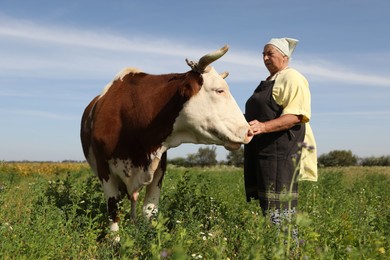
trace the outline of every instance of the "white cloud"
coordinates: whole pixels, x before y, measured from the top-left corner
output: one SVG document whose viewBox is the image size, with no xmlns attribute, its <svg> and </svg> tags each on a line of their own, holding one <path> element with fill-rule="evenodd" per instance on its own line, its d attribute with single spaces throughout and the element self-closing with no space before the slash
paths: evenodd
<svg viewBox="0 0 390 260">
<path fill-rule="evenodd" d="M 342 111 L 340 112 L 322 112 L 312 113 L 316 116 L 333 116 L 331 117 L 338 116 L 390 116 L 390 111 Z"/>
<path fill-rule="evenodd" d="M 2 58 L 0 62 L 0 71 L 13 75 L 24 72 L 28 75 L 46 74 L 46 76 L 59 77 L 64 74 L 68 77 L 83 77 L 87 78 L 93 75 L 104 77 L 108 77 L 108 70 L 111 76 L 124 66 L 138 66 L 148 72 L 155 73 L 164 73 L 186 69 L 184 58 L 196 59 L 211 50 L 206 46 L 187 46 L 179 41 L 167 39 L 157 39 L 147 35 L 135 36 L 124 36 L 112 32 L 43 25 L 30 22 L 0 17 L 0 35 L 9 41 L 9 45 L 0 51 Z M 390 77 L 352 69 L 352 64 L 343 65 L 339 63 L 322 61 L 315 58 L 303 57 L 304 60 L 294 61 L 292 65 L 300 70 L 312 80 L 321 81 L 328 81 L 364 85 L 390 87 Z M 229 70 L 231 74 L 230 79 L 237 81 L 259 81 L 259 71 L 262 75 L 266 74 L 259 52 L 254 53 L 250 51 L 241 51 L 236 48 L 228 53 L 218 65 L 223 70 Z M 14 50 L 12 45 L 14 40 L 19 42 Z"/>
<path fill-rule="evenodd" d="M 0 113 L 9 115 L 10 114 L 19 115 L 17 116 L 36 117 L 58 120 L 79 120 L 80 118 L 75 116 L 49 112 L 45 111 L 33 110 L 25 110 L 21 109 L 17 110 L 6 110 L 2 109 L 1 108 Z"/>
</svg>

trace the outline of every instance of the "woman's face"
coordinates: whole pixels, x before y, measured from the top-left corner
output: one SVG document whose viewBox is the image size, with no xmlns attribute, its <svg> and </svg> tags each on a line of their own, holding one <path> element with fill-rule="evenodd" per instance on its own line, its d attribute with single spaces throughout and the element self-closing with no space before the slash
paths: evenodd
<svg viewBox="0 0 390 260">
<path fill-rule="evenodd" d="M 284 69 L 288 64 L 288 57 L 282 54 L 277 48 L 272 45 L 268 44 L 269 45 L 265 45 L 263 52 L 263 60 L 266 67 L 270 73 L 272 75 Z"/>
</svg>

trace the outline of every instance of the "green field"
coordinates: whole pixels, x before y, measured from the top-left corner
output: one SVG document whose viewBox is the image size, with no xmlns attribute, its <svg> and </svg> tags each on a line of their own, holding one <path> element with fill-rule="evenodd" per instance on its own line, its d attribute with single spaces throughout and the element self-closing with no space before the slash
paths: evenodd
<svg viewBox="0 0 390 260">
<path fill-rule="evenodd" d="M 159 215 L 151 221 L 144 220 L 139 206 L 136 224 L 129 219 L 130 207 L 126 200 L 122 205 L 120 243 L 115 243 L 107 230 L 107 217 L 103 195 L 98 181 L 86 165 L 36 164 L 16 164 L 0 163 L 0 259 L 390 259 L 390 167 L 374 167 L 332 168 L 320 169 L 318 183 L 300 182 L 299 216 L 295 221 L 299 228 L 299 247 L 293 247 L 288 233 L 278 232 L 262 214 L 256 202 L 246 203 L 245 199 L 242 169 L 225 167 L 213 168 L 181 168 L 169 167 L 164 180 Z"/>
</svg>

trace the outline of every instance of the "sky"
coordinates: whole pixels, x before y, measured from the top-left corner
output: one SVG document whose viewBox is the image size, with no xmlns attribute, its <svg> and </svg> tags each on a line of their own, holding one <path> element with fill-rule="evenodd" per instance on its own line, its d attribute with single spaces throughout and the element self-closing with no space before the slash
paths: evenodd
<svg viewBox="0 0 390 260">
<path fill-rule="evenodd" d="M 312 99 L 312 117 L 310 122 L 316 138 L 318 156 L 334 150 L 350 150 L 359 157 L 390 155 L 390 32 L 390 0 L 338 0 L 318 1 L 308 0 L 292 1 L 288 0 L 270 1 L 257 0 L 241 1 L 223 0 L 172 1 L 168 0 L 142 1 L 106 1 L 0 0 L 0 160 L 60 161 L 65 160 L 84 160 L 79 137 L 81 115 L 86 106 L 123 67 L 136 67 L 148 73 L 157 74 L 189 71 L 185 59 L 197 60 L 202 56 L 227 44 L 230 51 L 212 65 L 220 72 L 229 71 L 230 75 L 226 80 L 240 108 L 244 111 L 245 103 L 259 83 L 268 76 L 262 60 L 262 50 L 265 43 L 276 37 L 291 37 L 300 40 L 289 66 L 301 72 L 309 80 Z M 197 152 L 202 145 L 185 144 L 168 151 L 168 158 L 183 157 Z M 225 160 L 227 152 L 223 147 L 217 146 L 217 159 Z"/>
</svg>

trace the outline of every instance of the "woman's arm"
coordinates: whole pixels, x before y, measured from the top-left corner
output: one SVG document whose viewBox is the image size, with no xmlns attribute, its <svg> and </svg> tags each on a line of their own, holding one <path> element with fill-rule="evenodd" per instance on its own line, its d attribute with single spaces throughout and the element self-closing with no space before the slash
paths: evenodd
<svg viewBox="0 0 390 260">
<path fill-rule="evenodd" d="M 252 132 L 253 130 L 254 135 L 265 133 L 269 133 L 274 132 L 290 129 L 291 128 L 295 125 L 302 122 L 303 116 L 301 115 L 285 114 L 287 115 L 282 115 L 282 116 L 272 120 L 264 122 L 260 122 L 256 120 L 250 121 L 249 124 L 251 127 Z"/>
</svg>

